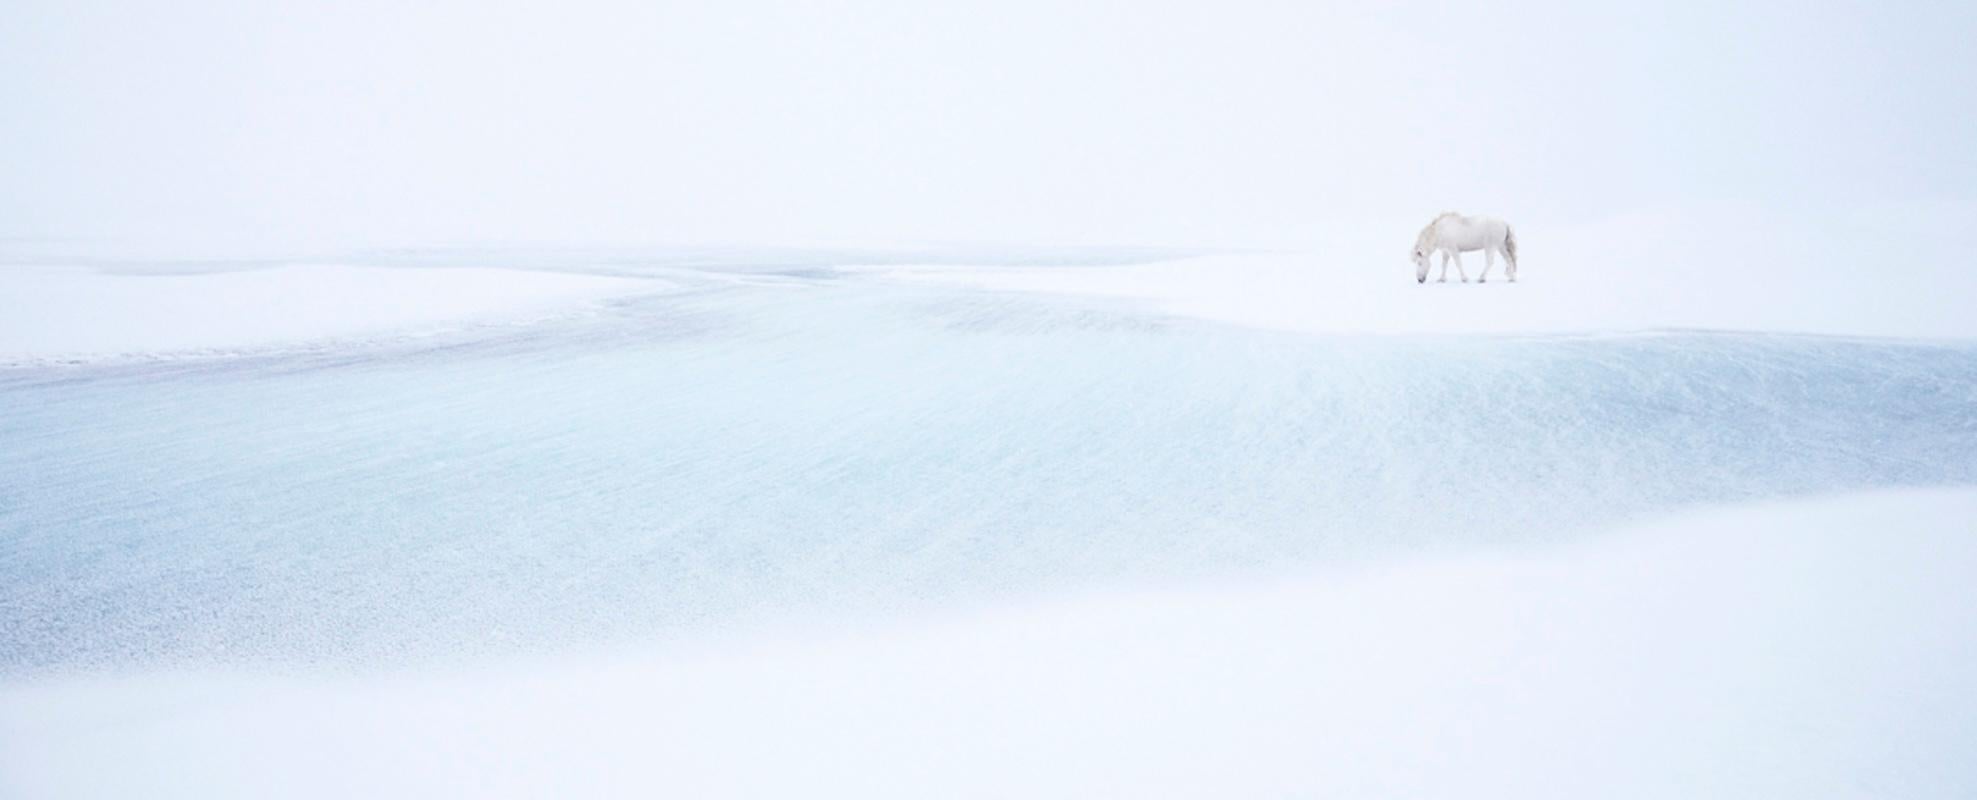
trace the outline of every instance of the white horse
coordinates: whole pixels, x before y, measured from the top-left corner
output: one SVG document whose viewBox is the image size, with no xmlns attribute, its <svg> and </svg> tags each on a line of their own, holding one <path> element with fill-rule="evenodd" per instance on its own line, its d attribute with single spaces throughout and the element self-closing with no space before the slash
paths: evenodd
<svg viewBox="0 0 1977 800">
<path fill-rule="evenodd" d="M 1503 255 L 1509 280 L 1515 283 L 1517 272 L 1517 248 L 1514 233 L 1508 224 L 1501 220 L 1489 217 L 1467 217 L 1454 212 L 1443 212 L 1422 230 L 1410 255 L 1417 268 L 1417 283 L 1425 283 L 1430 267 L 1430 257 L 1438 251 L 1442 256 L 1440 282 L 1445 282 L 1447 268 L 1451 259 L 1455 263 L 1462 281 L 1468 281 L 1460 259 L 1461 252 L 1480 250 L 1485 251 L 1486 265 L 1478 281 L 1484 283 L 1498 253 Z"/>
</svg>

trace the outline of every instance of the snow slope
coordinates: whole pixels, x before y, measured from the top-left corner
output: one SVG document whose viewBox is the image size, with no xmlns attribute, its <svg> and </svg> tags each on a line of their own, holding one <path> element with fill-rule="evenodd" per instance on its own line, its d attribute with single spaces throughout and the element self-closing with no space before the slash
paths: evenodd
<svg viewBox="0 0 1977 800">
<path fill-rule="evenodd" d="M 0 487 L 0 605 L 17 624 L 0 625 L 0 674 L 241 662 L 361 664 L 473 657 L 697 633 L 792 615 L 847 617 L 1146 579 L 1173 580 L 1297 564 L 1577 538 L 1610 524 L 1708 504 L 1864 489 L 1977 483 L 1977 351 L 1961 346 L 1719 334 L 1600 337 L 1311 337 L 1126 313 L 1062 299 L 818 281 L 659 294 L 497 335 L 349 354 L 336 348 L 183 364 L 0 370 Z"/>
<path fill-rule="evenodd" d="M 1230 256 L 1132 266 L 836 269 L 812 262 L 694 277 L 695 266 L 613 267 L 662 280 L 550 283 L 642 292 L 582 313 L 355 351 L 337 341 L 234 358 L 0 367 L 0 371 L 0 796 L 760 794 L 1036 795 L 1967 796 L 1977 688 L 1965 671 L 1977 629 L 1964 578 L 1977 563 L 1977 350 L 1968 342 L 1721 332 L 1589 333 L 1667 327 L 1687 305 L 1623 302 L 1624 291 L 1578 283 L 1584 307 L 1531 271 L 1517 287 L 1416 286 L 1407 275 L 1340 279 L 1365 302 L 1293 293 L 1310 265 L 1274 256 Z M 1915 295 L 1863 312 L 1837 294 L 1821 304 L 1770 308 L 1767 327 L 1921 335 L 1934 301 Z M 498 270 L 392 269 L 385 282 L 324 297 L 373 297 L 393 280 L 511 279 Z M 1738 298 L 1727 291 L 1694 312 L 1703 324 L 1735 319 Z M 1363 335 L 1453 332 L 1500 314 L 1504 336 Z M 214 329 L 215 348 L 262 341 L 262 330 Z M 166 277 L 118 276 L 90 286 L 115 294 Z"/>
<path fill-rule="evenodd" d="M 581 795 L 991 797 L 1023 796 L 1958 797 L 1977 791 L 1977 698 L 1967 666 L 1977 647 L 1977 599 L 1966 583 L 1977 561 L 1977 492 L 1964 489 L 1878 493 L 1678 515 L 1567 545 L 1498 553 L 1392 561 L 1174 589 L 1085 594 L 851 632 L 790 631 L 665 652 L 608 652 L 465 669 L 357 676 L 188 673 L 53 682 L 0 689 L 0 787 L 10 796 L 497 796 Z"/>
<path fill-rule="evenodd" d="M 299 265 L 273 268 L 179 274 L 101 272 L 75 267 L 0 266 L 0 362 L 207 351 L 236 351 L 410 331 L 543 314 L 565 307 L 663 288 L 663 284 L 626 278 L 492 268 L 422 269 L 343 265 Z"/>
</svg>

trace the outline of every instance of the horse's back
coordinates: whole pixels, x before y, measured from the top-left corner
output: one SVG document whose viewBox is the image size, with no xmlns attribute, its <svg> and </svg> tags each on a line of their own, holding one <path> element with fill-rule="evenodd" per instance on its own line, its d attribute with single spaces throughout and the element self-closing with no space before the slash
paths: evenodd
<svg viewBox="0 0 1977 800">
<path fill-rule="evenodd" d="M 1510 228 L 1508 223 L 1499 218 L 1487 216 L 1470 217 L 1471 228 L 1482 241 L 1489 245 L 1499 245 L 1508 237 Z"/>
<path fill-rule="evenodd" d="M 1506 221 L 1490 216 L 1469 216 L 1454 212 L 1445 212 L 1433 220 L 1423 234 L 1424 238 L 1432 234 L 1435 242 L 1460 252 L 1503 247 L 1509 236 L 1510 227 Z"/>
<path fill-rule="evenodd" d="M 1460 250 L 1474 250 L 1492 246 L 1502 241 L 1508 229 L 1508 224 L 1497 218 L 1486 216 L 1469 216 L 1453 213 L 1444 213 L 1435 223 L 1441 240 L 1455 246 Z"/>
</svg>

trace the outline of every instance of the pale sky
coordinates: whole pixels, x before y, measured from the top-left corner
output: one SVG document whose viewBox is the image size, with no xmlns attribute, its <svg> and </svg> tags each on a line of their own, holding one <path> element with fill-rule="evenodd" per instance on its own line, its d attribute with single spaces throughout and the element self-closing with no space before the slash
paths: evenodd
<svg viewBox="0 0 1977 800">
<path fill-rule="evenodd" d="M 383 2 L 112 2 L 12 0 L 0 27 L 0 237 L 107 239 L 215 248 L 266 243 L 365 245 L 478 242 L 737 243 L 957 241 L 1268 246 L 1311 239 L 1329 228 L 1392 224 L 1410 231 L 1445 207 L 1565 225 L 1690 209 L 1755 208 L 1792 220 L 1923 215 L 1953 220 L 1977 206 L 1977 5 L 1965 3 L 1614 4 L 1493 3 L 1470 7 L 1407 4 L 1070 2 Z"/>
</svg>

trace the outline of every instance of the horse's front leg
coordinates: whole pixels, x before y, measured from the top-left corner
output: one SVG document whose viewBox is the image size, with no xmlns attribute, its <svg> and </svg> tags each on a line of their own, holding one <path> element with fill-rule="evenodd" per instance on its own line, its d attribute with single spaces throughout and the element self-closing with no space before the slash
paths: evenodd
<svg viewBox="0 0 1977 800">
<path fill-rule="evenodd" d="M 1467 283 L 1468 279 L 1461 260 L 1459 251 L 1453 252 L 1453 259 L 1461 281 Z"/>
<path fill-rule="evenodd" d="M 1484 248 L 1486 264 L 1484 269 L 1478 279 L 1478 283 L 1483 283 L 1487 281 L 1487 277 L 1494 264 L 1495 251 L 1488 247 Z"/>
<path fill-rule="evenodd" d="M 1446 275 L 1450 260 L 1450 253 L 1447 251 L 1443 251 L 1439 254 L 1441 255 L 1440 274 L 1437 282 L 1446 282 Z"/>
</svg>

